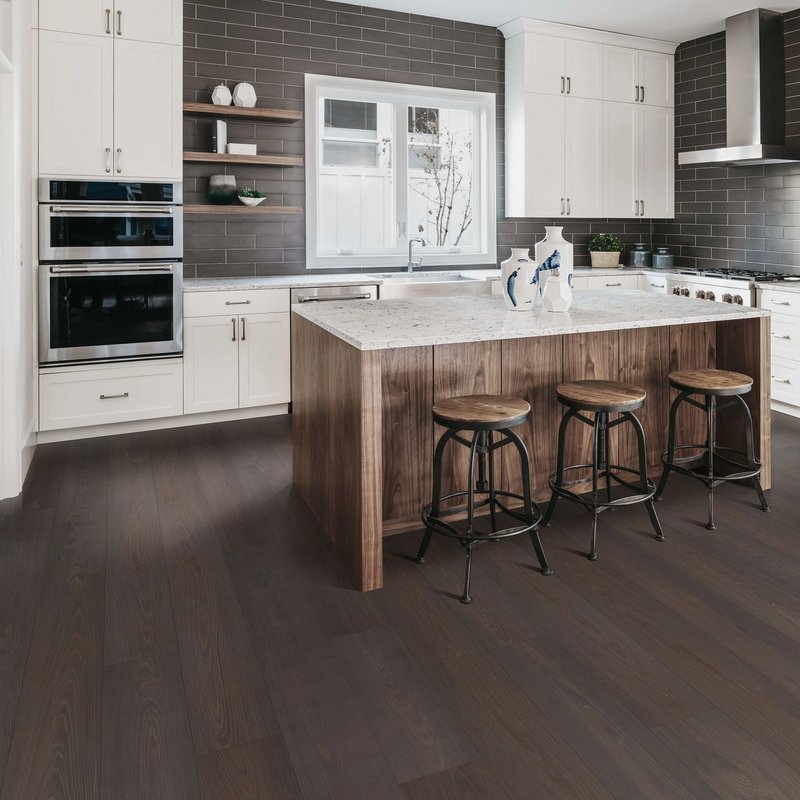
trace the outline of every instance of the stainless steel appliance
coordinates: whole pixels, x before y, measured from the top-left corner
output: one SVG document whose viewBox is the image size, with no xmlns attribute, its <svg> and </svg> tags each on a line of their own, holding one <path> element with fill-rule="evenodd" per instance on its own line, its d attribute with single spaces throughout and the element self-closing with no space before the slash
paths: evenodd
<svg viewBox="0 0 800 800">
<path fill-rule="evenodd" d="M 39 265 L 39 355 L 41 364 L 176 355 L 182 353 L 182 299 L 183 283 L 182 264 L 174 262 L 107 264 L 91 263 L 62 265 Z"/>
<path fill-rule="evenodd" d="M 793 274 L 771 273 L 743 270 L 709 269 L 683 269 L 667 275 L 667 293 L 672 295 L 752 307 L 756 307 L 755 287 L 757 283 L 784 281 L 790 282 L 800 280 L 800 276 Z"/>
<path fill-rule="evenodd" d="M 39 262 L 165 259 L 182 260 L 183 246 L 183 231 L 182 184 L 178 182 L 153 182 L 110 180 L 67 180 L 46 177 L 39 179 Z"/>
<path fill-rule="evenodd" d="M 291 304 L 296 304 L 330 302 L 341 302 L 361 300 L 374 300 L 378 298 L 377 285 L 367 285 L 325 286 L 296 289 L 291 290 Z"/>
</svg>

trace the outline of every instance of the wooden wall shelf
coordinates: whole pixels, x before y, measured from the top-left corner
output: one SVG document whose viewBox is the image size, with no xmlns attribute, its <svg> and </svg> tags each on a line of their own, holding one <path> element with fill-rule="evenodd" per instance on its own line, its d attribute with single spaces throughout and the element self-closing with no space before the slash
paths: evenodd
<svg viewBox="0 0 800 800">
<path fill-rule="evenodd" d="M 247 207 L 243 205 L 211 205 L 189 204 L 184 206 L 184 214 L 189 215 L 252 215 L 301 215 L 303 211 L 302 207 L 261 205 L 254 207 Z"/>
<path fill-rule="evenodd" d="M 211 153 L 191 151 L 184 151 L 182 159 L 186 162 L 198 162 L 232 164 L 248 164 L 282 166 L 303 166 L 303 158 L 299 156 L 290 156 L 270 154 L 254 155 Z"/>
<path fill-rule="evenodd" d="M 278 122 L 294 122 L 303 119 L 303 113 L 299 111 L 267 108 L 246 108 L 234 106 L 220 106 L 208 103 L 184 102 L 183 107 L 184 113 L 193 115 L 208 116 L 223 118 L 232 118 Z"/>
</svg>

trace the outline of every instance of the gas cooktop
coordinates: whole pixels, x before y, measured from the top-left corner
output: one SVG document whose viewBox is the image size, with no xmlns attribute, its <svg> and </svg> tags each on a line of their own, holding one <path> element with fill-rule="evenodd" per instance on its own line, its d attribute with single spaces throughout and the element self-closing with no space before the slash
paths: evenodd
<svg viewBox="0 0 800 800">
<path fill-rule="evenodd" d="M 717 269 L 701 269 L 685 268 L 678 270 L 678 273 L 684 275 L 692 275 L 702 277 L 709 277 L 744 281 L 751 282 L 796 281 L 800 280 L 800 275 L 792 273 L 767 273 L 760 271 L 751 270 Z"/>
</svg>

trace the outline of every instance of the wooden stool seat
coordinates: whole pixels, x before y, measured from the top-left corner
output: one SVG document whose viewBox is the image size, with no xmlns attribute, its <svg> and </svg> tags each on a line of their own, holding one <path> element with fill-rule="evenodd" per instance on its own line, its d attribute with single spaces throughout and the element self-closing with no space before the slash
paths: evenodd
<svg viewBox="0 0 800 800">
<path fill-rule="evenodd" d="M 646 397 L 646 392 L 643 388 L 633 385 L 612 381 L 590 380 L 582 380 L 558 385 L 556 391 L 559 401 L 563 404 L 579 410 L 602 412 L 626 412 L 640 408 L 643 404 Z"/>
<path fill-rule="evenodd" d="M 531 405 L 523 399 L 497 395 L 468 395 L 444 399 L 433 405 L 433 417 L 435 422 L 445 427 L 463 430 L 494 430 L 514 427 L 526 421 L 531 411 Z"/>
<path fill-rule="evenodd" d="M 669 374 L 669 380 L 673 387 L 686 391 L 694 392 L 709 396 L 728 396 L 744 394 L 751 390 L 753 383 L 753 378 L 744 374 L 726 370 L 712 369 L 692 369 L 673 372 Z"/>
</svg>

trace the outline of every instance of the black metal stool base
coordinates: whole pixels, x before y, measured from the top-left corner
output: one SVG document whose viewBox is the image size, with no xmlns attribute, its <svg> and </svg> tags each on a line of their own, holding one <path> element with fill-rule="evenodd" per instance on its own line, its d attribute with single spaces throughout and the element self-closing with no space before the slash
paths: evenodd
<svg viewBox="0 0 800 800">
<path fill-rule="evenodd" d="M 443 434 L 437 445 L 434 457 L 434 490 L 432 503 L 424 507 L 421 516 L 426 529 L 415 560 L 419 564 L 423 563 L 433 533 L 458 540 L 465 551 L 465 577 L 460 603 L 469 604 L 473 599 L 470 592 L 473 548 L 478 544 L 527 533 L 530 537 L 543 575 L 552 575 L 552 570 L 548 564 L 538 534 L 541 511 L 531 498 L 529 460 L 525 445 L 516 433 L 509 429 L 496 430 L 503 438 L 496 442 L 492 442 L 492 431 L 476 430 L 469 441 L 458 435 L 458 430 L 449 429 Z M 467 490 L 441 495 L 441 483 L 442 457 L 445 445 L 452 439 L 470 448 L 470 463 Z M 510 444 L 517 449 L 521 459 L 523 493 L 519 494 L 495 489 L 493 454 L 495 450 Z M 476 531 L 474 523 L 475 512 L 488 507 L 491 532 L 483 533 Z M 523 523 L 523 525 L 497 530 L 497 510 Z M 455 517 L 466 514 L 466 530 L 459 530 L 446 521 L 445 517 Z M 523 502 L 521 510 L 509 508 L 500 498 L 513 499 Z M 466 498 L 466 503 L 444 509 L 442 504 L 457 498 Z M 478 466 L 477 480 L 475 473 L 476 459 Z"/>
<path fill-rule="evenodd" d="M 756 491 L 762 511 L 768 512 L 769 508 L 759 479 L 763 464 L 755 457 L 754 450 L 752 416 L 748 407 L 741 395 L 735 395 L 722 405 L 718 405 L 716 395 L 707 395 L 704 404 L 691 397 L 692 391 L 682 390 L 671 405 L 669 420 L 668 447 L 662 457 L 664 469 L 655 494 L 655 500 L 661 500 L 671 471 L 676 472 L 699 481 L 708 488 L 708 512 L 706 530 L 715 530 L 714 505 L 714 491 L 718 485 L 733 481 L 750 481 Z M 745 424 L 745 450 L 717 445 L 715 438 L 716 412 L 735 405 L 742 410 Z M 675 445 L 677 412 L 683 402 L 705 411 L 707 434 L 705 443 Z M 715 474 L 715 465 L 719 462 L 737 471 L 723 475 Z M 701 451 L 688 456 L 675 455 L 688 450 Z M 696 463 L 695 470 L 688 467 L 691 463 Z M 743 464 L 736 457 L 746 459 Z M 701 466 L 706 467 L 699 472 Z"/>
<path fill-rule="evenodd" d="M 600 513 L 623 506 L 644 503 L 654 530 L 656 540 L 663 542 L 665 538 L 652 500 L 656 492 L 655 483 L 647 477 L 647 463 L 644 431 L 638 418 L 630 412 L 621 412 L 619 418 L 610 423 L 608 412 L 597 411 L 593 420 L 581 413 L 579 409 L 569 408 L 562 418 L 559 430 L 558 443 L 557 470 L 549 476 L 549 484 L 552 495 L 542 522 L 542 526 L 549 526 L 559 498 L 580 504 L 592 514 L 592 529 L 590 549 L 587 556 L 590 561 L 597 561 L 597 522 Z M 593 428 L 593 459 L 591 463 L 565 466 L 565 438 L 568 424 L 574 417 Z M 638 469 L 611 463 L 609 434 L 610 430 L 625 422 L 631 423 L 637 438 L 639 462 Z M 571 488 L 586 483 L 588 479 L 564 480 L 568 474 L 578 470 L 591 470 L 592 490 L 581 494 Z M 622 486 L 636 493 L 613 499 L 613 485 Z M 633 476 L 639 480 L 633 482 L 623 479 L 622 474 Z M 601 490 L 600 483 L 601 474 L 604 482 Z"/>
</svg>

